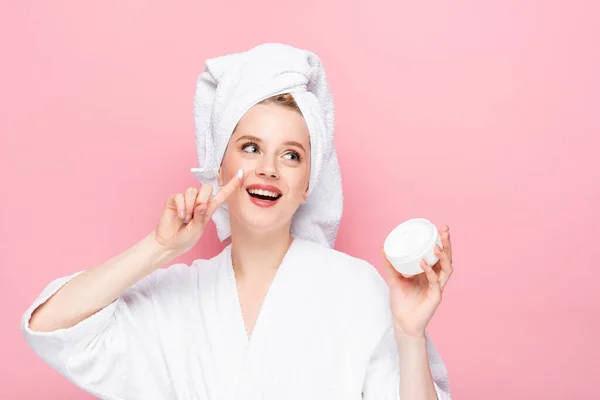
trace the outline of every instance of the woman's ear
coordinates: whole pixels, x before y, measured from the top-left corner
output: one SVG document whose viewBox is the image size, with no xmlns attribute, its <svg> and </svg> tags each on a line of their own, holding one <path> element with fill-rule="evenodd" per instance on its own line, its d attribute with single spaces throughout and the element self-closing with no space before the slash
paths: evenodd
<svg viewBox="0 0 600 400">
<path fill-rule="evenodd" d="M 307 184 L 307 187 L 303 195 L 302 199 L 302 203 L 305 203 L 307 199 L 309 191 L 309 187 Z"/>
<path fill-rule="evenodd" d="M 223 187 L 222 175 L 221 174 L 221 169 L 220 167 L 217 173 L 217 182 L 220 187 Z"/>
</svg>

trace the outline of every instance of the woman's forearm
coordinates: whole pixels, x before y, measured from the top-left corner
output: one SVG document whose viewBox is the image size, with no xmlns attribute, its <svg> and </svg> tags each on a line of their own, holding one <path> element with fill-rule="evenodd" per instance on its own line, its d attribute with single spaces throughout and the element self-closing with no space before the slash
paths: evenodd
<svg viewBox="0 0 600 400">
<path fill-rule="evenodd" d="M 436 400 L 437 396 L 434 385 L 429 363 L 427 352 L 427 340 L 425 335 L 419 336 L 406 336 L 400 329 L 396 329 L 396 339 L 398 348 L 400 363 L 400 400 Z"/>
<path fill-rule="evenodd" d="M 178 254 L 159 245 L 156 241 L 153 232 L 137 243 L 111 259 L 78 275 L 67 283 L 45 302 L 34 311 L 29 323 L 30 328 L 35 331 L 48 332 L 63 328 L 70 328 L 110 304 L 124 292 L 150 273 L 174 259 Z"/>
</svg>

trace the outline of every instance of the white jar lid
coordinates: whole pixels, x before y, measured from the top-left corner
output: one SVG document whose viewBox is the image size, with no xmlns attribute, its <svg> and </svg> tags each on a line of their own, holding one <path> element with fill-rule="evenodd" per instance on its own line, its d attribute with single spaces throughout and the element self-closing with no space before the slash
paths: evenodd
<svg viewBox="0 0 600 400">
<path fill-rule="evenodd" d="M 420 256 L 433 246 L 437 238 L 437 228 L 429 220 L 422 218 L 414 218 L 406 221 L 396 227 L 387 237 L 384 243 L 384 251 L 388 259 L 399 262 L 402 262 Z"/>
</svg>

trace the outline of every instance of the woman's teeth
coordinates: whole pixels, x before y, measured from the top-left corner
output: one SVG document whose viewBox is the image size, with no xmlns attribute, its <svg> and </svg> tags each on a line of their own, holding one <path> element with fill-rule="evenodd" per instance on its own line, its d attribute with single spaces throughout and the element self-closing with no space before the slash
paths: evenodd
<svg viewBox="0 0 600 400">
<path fill-rule="evenodd" d="M 254 195 L 276 199 L 281 196 L 278 194 L 270 191 L 259 189 L 248 189 L 248 193 L 252 195 Z"/>
</svg>

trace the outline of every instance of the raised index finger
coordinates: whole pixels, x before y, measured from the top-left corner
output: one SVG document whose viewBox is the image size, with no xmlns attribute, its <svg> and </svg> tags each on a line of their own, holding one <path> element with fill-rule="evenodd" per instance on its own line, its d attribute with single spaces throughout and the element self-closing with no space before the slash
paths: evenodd
<svg viewBox="0 0 600 400">
<path fill-rule="evenodd" d="M 244 172 L 241 168 L 234 177 L 208 202 L 207 210 L 209 215 L 210 215 L 219 208 L 236 189 L 244 179 Z"/>
</svg>

